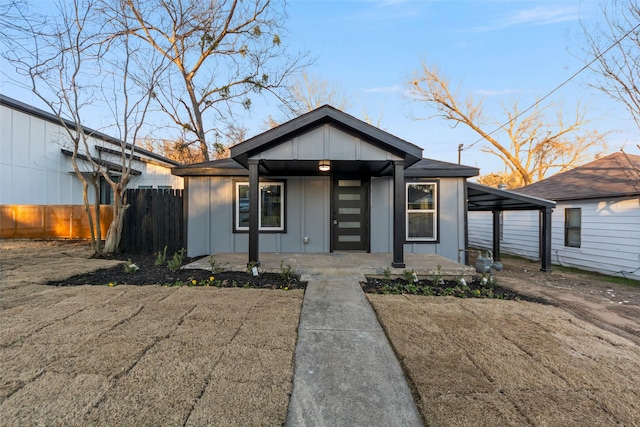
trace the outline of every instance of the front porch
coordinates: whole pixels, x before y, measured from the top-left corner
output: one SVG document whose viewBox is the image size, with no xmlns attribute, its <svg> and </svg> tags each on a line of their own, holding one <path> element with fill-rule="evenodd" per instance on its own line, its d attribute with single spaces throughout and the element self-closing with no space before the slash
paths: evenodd
<svg viewBox="0 0 640 427">
<path fill-rule="evenodd" d="M 392 278 L 402 277 L 405 270 L 414 271 L 420 279 L 428 279 L 437 274 L 445 279 L 457 279 L 461 277 L 469 279 L 476 274 L 474 268 L 455 262 L 438 254 L 422 254 L 408 253 L 404 254 L 405 268 L 399 268 L 389 267 L 394 255 L 390 253 L 359 253 L 335 252 L 333 253 L 260 253 L 260 271 L 277 273 L 281 271 L 281 260 L 284 267 L 291 266 L 292 270 L 301 275 L 304 281 L 319 275 L 344 276 L 382 276 L 388 267 Z M 247 269 L 247 260 L 246 253 L 220 253 L 213 255 L 217 265 L 229 270 L 242 271 Z M 183 268 L 210 269 L 210 257 L 204 257 L 188 265 Z"/>
</svg>

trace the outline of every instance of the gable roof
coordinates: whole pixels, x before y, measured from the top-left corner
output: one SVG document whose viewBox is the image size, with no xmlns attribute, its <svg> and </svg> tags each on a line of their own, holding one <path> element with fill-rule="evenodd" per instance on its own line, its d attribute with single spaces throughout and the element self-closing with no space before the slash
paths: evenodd
<svg viewBox="0 0 640 427">
<path fill-rule="evenodd" d="M 620 151 L 573 169 L 553 176 L 513 191 L 519 193 L 551 200 L 569 200 L 594 199 L 640 195 L 640 156 L 628 154 Z"/>
<path fill-rule="evenodd" d="M 232 158 L 244 166 L 248 166 L 248 158 L 254 155 L 286 141 L 298 135 L 327 123 L 331 124 L 348 133 L 353 134 L 382 149 L 404 158 L 406 167 L 418 162 L 422 157 L 422 148 L 397 137 L 328 105 L 325 105 L 234 146 L 230 150 Z"/>
</svg>

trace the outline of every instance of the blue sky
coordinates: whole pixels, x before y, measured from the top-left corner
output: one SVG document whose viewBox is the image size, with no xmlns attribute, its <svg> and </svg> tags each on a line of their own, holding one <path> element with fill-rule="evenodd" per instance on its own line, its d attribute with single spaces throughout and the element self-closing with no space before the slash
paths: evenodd
<svg viewBox="0 0 640 427">
<path fill-rule="evenodd" d="M 425 157 L 456 162 L 458 144 L 470 145 L 478 140 L 478 135 L 461 126 L 453 130 L 445 120 L 438 118 L 415 121 L 413 117 L 428 117 L 434 112 L 407 97 L 406 83 L 424 62 L 439 67 L 461 94 L 484 99 L 486 115 L 501 123 L 506 120 L 501 105 L 518 99 L 522 108 L 527 107 L 568 78 L 582 67 L 587 56 L 580 48 L 582 40 L 580 18 L 590 26 L 602 19 L 598 2 L 593 1 L 482 1 L 324 0 L 289 0 L 286 42 L 293 48 L 308 51 L 315 62 L 308 71 L 314 76 L 338 85 L 350 96 L 351 108 L 347 111 L 360 119 L 366 111 L 385 130 L 422 147 Z M 628 152 L 638 154 L 639 132 L 627 112 L 604 95 L 588 88 L 586 84 L 595 76 L 587 70 L 551 96 L 547 102 L 562 103 L 569 112 L 580 102 L 592 105 L 589 117 L 600 132 L 617 131 L 608 137 L 609 153 L 624 147 Z M 482 174 L 503 169 L 501 163 L 492 156 L 481 152 L 482 141 L 462 153 L 463 164 L 480 167 Z M 263 131 L 266 117 L 277 109 L 276 100 L 254 101 L 254 108 L 243 124 L 249 128 L 249 137 Z M 2 93 L 41 107 L 34 96 L 17 88 L 3 78 Z"/>
</svg>

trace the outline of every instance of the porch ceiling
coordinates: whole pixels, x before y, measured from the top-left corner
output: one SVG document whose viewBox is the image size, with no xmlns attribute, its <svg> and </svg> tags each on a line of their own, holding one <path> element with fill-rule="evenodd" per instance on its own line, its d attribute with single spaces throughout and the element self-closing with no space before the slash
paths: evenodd
<svg viewBox="0 0 640 427">
<path fill-rule="evenodd" d="M 284 176 L 297 175 L 301 176 L 337 174 L 348 175 L 387 176 L 392 174 L 392 161 L 372 161 L 334 160 L 330 162 L 331 168 L 329 172 L 323 172 L 319 171 L 319 160 L 261 160 L 259 169 L 262 176 Z"/>
<path fill-rule="evenodd" d="M 471 182 L 467 182 L 468 211 L 516 210 L 537 210 L 555 207 L 555 202 L 535 197 L 525 195 L 509 191 L 486 186 Z"/>
</svg>

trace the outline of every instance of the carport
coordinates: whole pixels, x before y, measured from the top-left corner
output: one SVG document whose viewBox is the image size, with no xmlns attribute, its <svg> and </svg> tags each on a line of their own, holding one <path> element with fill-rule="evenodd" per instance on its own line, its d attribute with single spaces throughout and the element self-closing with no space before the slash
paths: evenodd
<svg viewBox="0 0 640 427">
<path fill-rule="evenodd" d="M 467 211 L 490 211 L 493 215 L 492 221 L 493 239 L 493 255 L 495 260 L 500 260 L 500 214 L 504 211 L 511 211 L 538 210 L 540 214 L 540 246 L 541 270 L 547 272 L 551 271 L 551 231 L 552 211 L 555 206 L 555 202 L 522 194 L 512 191 L 490 187 L 467 181 Z"/>
</svg>

